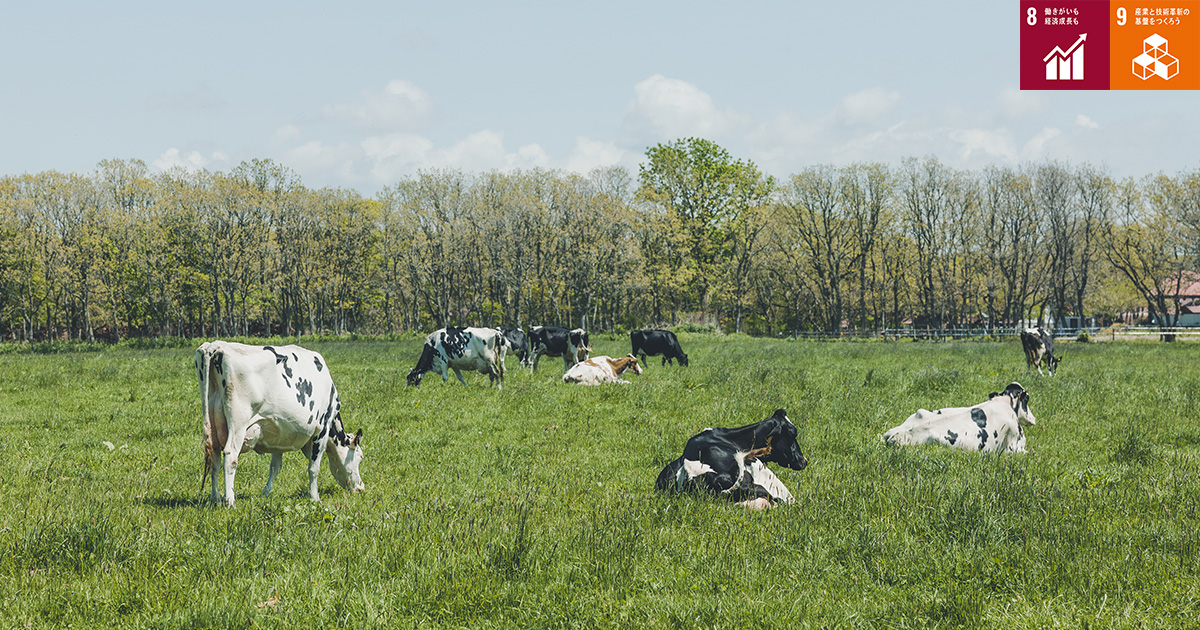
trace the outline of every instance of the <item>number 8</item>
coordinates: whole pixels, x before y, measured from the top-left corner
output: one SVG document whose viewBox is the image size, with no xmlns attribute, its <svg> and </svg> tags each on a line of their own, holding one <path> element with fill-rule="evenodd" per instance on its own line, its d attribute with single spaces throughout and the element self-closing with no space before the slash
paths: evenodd
<svg viewBox="0 0 1200 630">
<path fill-rule="evenodd" d="M 1037 21 L 1036 15 L 1037 11 L 1035 7 L 1029 7 L 1027 10 L 1027 24 L 1031 26 L 1036 25 Z M 1122 11 L 1124 9 L 1119 9 Z"/>
</svg>

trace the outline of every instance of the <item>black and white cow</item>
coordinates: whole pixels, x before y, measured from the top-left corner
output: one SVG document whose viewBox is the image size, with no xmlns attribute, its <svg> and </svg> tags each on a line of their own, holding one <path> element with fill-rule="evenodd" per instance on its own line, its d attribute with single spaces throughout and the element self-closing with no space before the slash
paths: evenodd
<svg viewBox="0 0 1200 630">
<path fill-rule="evenodd" d="M 1020 334 L 1021 341 L 1027 362 L 1027 368 L 1036 367 L 1040 375 L 1042 375 L 1042 364 L 1045 364 L 1050 375 L 1053 376 L 1061 359 L 1054 356 L 1054 348 L 1053 337 L 1044 328 L 1025 328 Z"/>
<path fill-rule="evenodd" d="M 535 326 L 529 333 L 530 350 L 532 371 L 536 371 L 537 364 L 541 356 L 562 357 L 564 364 L 564 371 L 568 370 L 574 364 L 589 359 L 591 350 L 588 333 L 582 329 L 576 329 L 568 330 L 562 327 L 542 326 Z"/>
<path fill-rule="evenodd" d="M 635 330 L 630 332 L 630 336 L 632 349 L 631 354 L 641 357 L 642 364 L 646 365 L 646 356 L 662 355 L 662 366 L 678 358 L 680 366 L 688 366 L 688 357 L 682 350 L 674 333 L 666 330 Z"/>
<path fill-rule="evenodd" d="M 498 390 L 502 388 L 505 369 L 502 358 L 507 343 L 503 334 L 499 330 L 488 328 L 469 328 L 446 327 L 430 334 L 427 338 L 417 365 L 407 374 L 407 385 L 418 387 L 427 371 L 434 371 L 440 374 L 445 383 L 448 379 L 448 371 L 453 370 L 459 381 L 465 385 L 461 370 L 476 371 L 488 375 L 490 383 L 496 384 Z"/>
<path fill-rule="evenodd" d="M 725 497 L 751 509 L 767 509 L 775 502 L 794 503 L 792 495 L 774 473 L 765 466 L 768 461 L 796 470 L 803 470 L 809 463 L 796 442 L 797 430 L 783 409 L 778 409 L 772 416 L 760 422 L 738 428 L 708 428 L 688 440 L 681 457 L 668 464 L 659 475 L 655 484 L 656 490 L 674 493 L 692 492 L 709 493 Z"/>
<path fill-rule="evenodd" d="M 526 365 L 529 358 L 529 342 L 528 337 L 524 331 L 518 327 L 501 327 L 499 329 L 504 336 L 509 350 L 515 353 L 518 358 L 521 365 Z"/>
<path fill-rule="evenodd" d="M 915 445 L 938 444 L 972 451 L 1026 453 L 1024 427 L 1036 425 L 1036 420 L 1029 407 L 1029 395 L 1019 383 L 1011 382 L 1002 393 L 990 393 L 988 401 L 969 407 L 946 408 L 933 411 L 920 409 L 898 426 L 886 432 L 883 437 L 887 445 Z"/>
<path fill-rule="evenodd" d="M 361 429 L 352 435 L 345 433 L 340 414 L 341 405 L 328 367 L 321 354 L 296 346 L 254 346 L 221 341 L 202 344 L 195 352 L 194 362 L 202 395 L 205 476 L 211 475 L 210 502 L 221 503 L 218 487 L 219 469 L 224 472 L 224 503 L 231 507 L 235 504 L 234 481 L 240 453 L 251 451 L 271 454 L 268 478 L 262 494 L 270 494 L 273 482 L 282 465 L 282 453 L 300 449 L 308 461 L 309 497 L 319 502 L 317 478 L 324 455 L 336 481 L 345 489 L 356 492 L 364 489 L 359 470 L 363 458 Z"/>
</svg>

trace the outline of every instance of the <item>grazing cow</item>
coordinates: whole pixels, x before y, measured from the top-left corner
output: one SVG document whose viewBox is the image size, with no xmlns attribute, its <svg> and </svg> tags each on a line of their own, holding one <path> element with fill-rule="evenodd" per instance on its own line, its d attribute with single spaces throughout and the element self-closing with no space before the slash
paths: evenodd
<svg viewBox="0 0 1200 630">
<path fill-rule="evenodd" d="M 569 369 L 563 376 L 564 383 L 572 383 L 584 385 L 599 385 L 607 383 L 629 384 L 631 382 L 621 379 L 622 374 L 627 370 L 631 370 L 636 374 L 641 374 L 642 370 L 636 357 L 631 354 L 617 359 L 607 356 L 597 356 L 576 364 Z"/>
<path fill-rule="evenodd" d="M 1044 328 L 1025 328 L 1020 334 L 1022 344 L 1027 362 L 1027 368 L 1036 367 L 1040 375 L 1042 375 L 1042 363 L 1046 365 L 1049 375 L 1053 376 L 1061 359 L 1054 356 L 1054 350 L 1053 337 Z"/>
<path fill-rule="evenodd" d="M 465 385 L 461 370 L 476 371 L 489 375 L 489 383 L 495 383 L 498 390 L 502 388 L 504 373 L 503 355 L 507 343 L 500 331 L 488 328 L 466 328 L 446 327 L 432 333 L 428 336 L 417 364 L 407 375 L 407 385 L 419 386 L 425 373 L 432 370 L 440 374 L 445 383 L 448 379 L 448 371 L 452 369 L 459 381 Z"/>
<path fill-rule="evenodd" d="M 1029 395 L 1019 383 L 1011 382 L 1002 393 L 991 393 L 987 401 L 970 407 L 945 408 L 934 411 L 920 409 L 900 425 L 886 432 L 883 437 L 888 445 L 909 445 L 940 444 L 966 450 L 1025 453 L 1024 427 L 1036 425 L 1036 420 L 1029 407 Z"/>
<path fill-rule="evenodd" d="M 646 365 L 646 356 L 662 355 L 662 366 L 678 358 L 680 366 L 688 366 L 688 357 L 682 350 L 674 333 L 666 330 L 636 330 L 630 332 L 632 349 L 631 354 L 640 356 L 642 363 Z"/>
<path fill-rule="evenodd" d="M 655 485 L 657 490 L 676 493 L 687 492 L 706 492 L 723 496 L 750 509 L 767 509 L 775 502 L 794 503 L 793 497 L 780 480 L 765 464 L 770 461 L 795 470 L 803 470 L 809 463 L 796 442 L 797 431 L 783 409 L 778 409 L 772 416 L 760 422 L 738 428 L 708 428 L 687 441 L 682 456 L 667 465 L 658 476 Z"/>
<path fill-rule="evenodd" d="M 581 329 L 568 330 L 560 327 L 542 326 L 537 326 L 530 330 L 529 336 L 531 360 L 530 367 L 535 372 L 540 356 L 563 357 L 564 371 L 568 370 L 574 364 L 588 359 L 591 349 L 587 332 Z"/>
<path fill-rule="evenodd" d="M 201 345 L 196 351 L 194 361 L 202 394 L 205 477 L 211 475 L 210 502 L 219 503 L 218 484 L 219 467 L 224 471 L 224 503 L 231 507 L 235 504 L 234 480 L 240 454 L 249 451 L 271 454 L 268 478 L 262 494 L 270 494 L 273 482 L 282 465 L 282 453 L 300 449 L 308 461 L 309 497 L 319 502 L 317 478 L 324 455 L 336 481 L 347 490 L 358 492 L 365 488 L 359 473 L 362 458 L 362 429 L 352 435 L 345 433 L 340 413 L 341 405 L 328 367 L 321 354 L 293 345 L 274 347 L 215 341 Z"/>
<path fill-rule="evenodd" d="M 499 329 L 504 336 L 508 346 L 517 356 L 521 365 L 526 365 L 529 355 L 529 342 L 526 334 L 520 327 L 501 327 Z"/>
</svg>

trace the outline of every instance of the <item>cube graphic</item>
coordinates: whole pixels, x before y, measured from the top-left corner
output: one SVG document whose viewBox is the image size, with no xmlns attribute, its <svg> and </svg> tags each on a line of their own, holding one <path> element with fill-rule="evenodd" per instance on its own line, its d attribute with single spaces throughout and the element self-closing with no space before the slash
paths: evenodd
<svg viewBox="0 0 1200 630">
<path fill-rule="evenodd" d="M 1158 34 L 1155 34 L 1144 39 L 1143 46 L 1143 52 L 1155 56 L 1167 54 L 1167 40 Z"/>
<path fill-rule="evenodd" d="M 1167 81 L 1178 74 L 1179 70 L 1178 59 L 1167 53 L 1168 41 L 1157 33 L 1143 40 L 1143 53 L 1134 58 L 1132 64 L 1132 73 L 1145 81 L 1152 76 L 1158 76 Z"/>
</svg>

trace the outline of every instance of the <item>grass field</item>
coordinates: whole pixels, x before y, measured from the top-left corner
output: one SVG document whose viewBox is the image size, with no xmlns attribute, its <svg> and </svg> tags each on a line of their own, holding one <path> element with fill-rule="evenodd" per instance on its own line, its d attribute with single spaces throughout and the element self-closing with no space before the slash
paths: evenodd
<svg viewBox="0 0 1200 630">
<path fill-rule="evenodd" d="M 1018 344 L 830 343 L 682 336 L 692 366 L 660 368 L 657 359 L 629 387 L 564 387 L 560 361 L 547 359 L 533 377 L 511 361 L 504 392 L 489 389 L 484 375 L 468 375 L 468 387 L 430 375 L 420 388 L 405 388 L 403 379 L 419 354 L 419 340 L 306 343 L 324 354 L 339 387 L 347 430 L 364 429 L 366 493 L 349 495 L 322 469 L 320 505 L 308 502 L 302 456 L 288 454 L 273 497 L 262 497 L 269 457 L 243 456 L 233 511 L 202 505 L 199 395 L 192 369 L 192 348 L 0 355 L 0 619 L 13 628 L 620 627 L 651 628 L 1183 628 L 1200 626 L 1200 376 L 1196 344 L 1072 344 L 1055 378 L 1027 374 Z M 800 444 L 812 464 L 803 472 L 774 468 L 798 502 L 756 514 L 713 500 L 655 495 L 653 480 L 690 435 L 707 426 L 737 426 L 764 419 L 783 406 L 800 428 Z M 1015 379 L 1027 387 L 1038 424 L 1027 431 L 1029 454 L 992 456 L 933 448 L 887 448 L 878 436 L 917 409 L 974 404 Z M 625 354 L 629 340 L 595 335 L 596 354 Z"/>
</svg>

